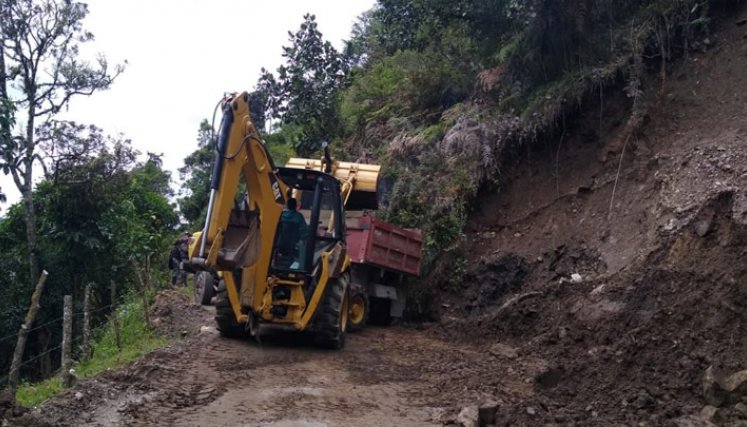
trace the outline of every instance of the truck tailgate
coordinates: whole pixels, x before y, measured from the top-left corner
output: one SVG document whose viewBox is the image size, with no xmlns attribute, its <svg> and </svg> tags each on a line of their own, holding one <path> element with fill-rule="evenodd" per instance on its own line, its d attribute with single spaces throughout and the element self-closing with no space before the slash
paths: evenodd
<svg viewBox="0 0 747 427">
<path fill-rule="evenodd" d="M 383 268 L 419 276 L 422 248 L 422 235 L 420 231 L 407 229 L 383 222 L 371 216 L 366 215 L 355 218 L 347 218 L 346 223 L 347 252 L 353 263 L 375 265 Z"/>
</svg>

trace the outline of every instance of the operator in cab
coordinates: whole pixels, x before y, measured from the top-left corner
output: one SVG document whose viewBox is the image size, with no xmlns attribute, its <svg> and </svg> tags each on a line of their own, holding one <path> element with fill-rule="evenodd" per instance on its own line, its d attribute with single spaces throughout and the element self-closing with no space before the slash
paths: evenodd
<svg viewBox="0 0 747 427">
<path fill-rule="evenodd" d="M 305 251 L 305 243 L 308 237 L 308 226 L 302 214 L 297 209 L 297 200 L 291 197 L 288 200 L 280 218 L 279 231 L 277 245 L 277 262 L 278 266 L 295 270 L 300 269 L 302 265 Z"/>
</svg>

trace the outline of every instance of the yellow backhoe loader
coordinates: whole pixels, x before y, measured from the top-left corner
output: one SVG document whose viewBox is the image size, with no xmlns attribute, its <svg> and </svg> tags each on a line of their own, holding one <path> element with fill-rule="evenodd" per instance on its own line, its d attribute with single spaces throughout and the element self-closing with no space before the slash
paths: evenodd
<svg viewBox="0 0 747 427">
<path fill-rule="evenodd" d="M 359 209 L 376 209 L 379 166 L 334 162 L 327 155 L 313 164 L 305 164 L 298 167 L 276 167 L 250 117 L 248 93 L 227 96 L 222 103 L 222 120 L 218 130 L 216 158 L 212 175 L 210 197 L 204 229 L 195 235 L 187 267 L 196 274 L 196 290 L 201 302 L 215 304 L 217 326 L 222 334 L 230 336 L 257 335 L 260 324 L 286 325 L 300 331 L 312 331 L 316 342 L 323 347 L 339 348 L 344 345 L 348 323 L 351 273 L 351 262 L 346 243 L 345 205 Z M 243 197 L 235 198 L 242 180 L 247 190 Z"/>
</svg>

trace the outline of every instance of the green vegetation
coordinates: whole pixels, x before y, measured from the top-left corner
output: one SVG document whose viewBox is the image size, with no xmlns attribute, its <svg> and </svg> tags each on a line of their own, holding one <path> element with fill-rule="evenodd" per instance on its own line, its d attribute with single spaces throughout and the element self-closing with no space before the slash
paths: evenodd
<svg viewBox="0 0 747 427">
<path fill-rule="evenodd" d="M 614 91 L 630 96 L 632 104 L 628 131 L 635 131 L 649 98 L 659 91 L 644 85 L 642 76 L 649 64 L 659 69 L 660 64 L 687 52 L 687 47 L 705 28 L 710 4 L 728 5 L 733 1 L 673 0 L 639 0 L 625 3 L 606 0 L 517 1 L 513 0 L 382 0 L 356 24 L 345 51 L 352 66 L 346 86 L 339 97 L 342 132 L 336 139 L 337 150 L 349 158 L 363 158 L 383 164 L 383 171 L 393 182 L 384 215 L 388 221 L 424 228 L 428 263 L 452 248 L 462 233 L 471 202 L 481 188 L 498 185 L 504 151 L 556 132 L 559 123 L 588 99 L 598 99 L 601 92 Z"/>
<path fill-rule="evenodd" d="M 117 309 L 117 314 L 120 326 L 120 333 L 122 350 L 117 349 L 113 323 L 107 323 L 94 332 L 93 357 L 88 361 L 75 364 L 74 368 L 76 377 L 80 379 L 88 378 L 110 369 L 115 369 L 135 360 L 144 354 L 167 344 L 168 340 L 153 333 L 143 318 L 142 300 L 136 295 L 129 295 L 122 306 Z M 38 383 L 26 383 L 21 385 L 17 391 L 16 398 L 19 403 L 28 407 L 34 406 L 64 390 L 60 374 Z"/>
</svg>

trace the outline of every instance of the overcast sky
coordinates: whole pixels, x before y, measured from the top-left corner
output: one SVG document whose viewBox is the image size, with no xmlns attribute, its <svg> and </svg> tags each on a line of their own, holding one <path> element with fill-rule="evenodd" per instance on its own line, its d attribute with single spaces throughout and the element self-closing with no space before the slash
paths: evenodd
<svg viewBox="0 0 747 427">
<path fill-rule="evenodd" d="M 322 35 L 339 49 L 349 36 L 352 25 L 356 18 L 375 4 L 375 0 L 271 0 L 267 1 L 245 0 L 149 0 L 88 0 L 90 14 L 84 22 L 84 27 L 96 36 L 86 49 L 85 54 L 104 53 L 111 64 L 128 61 L 127 68 L 109 90 L 86 97 L 73 98 L 69 110 L 58 117 L 97 125 L 110 134 L 124 133 L 138 150 L 164 154 L 164 167 L 172 171 L 172 179 L 178 180 L 177 170 L 186 156 L 196 148 L 196 135 L 200 120 L 211 117 L 214 106 L 225 92 L 237 92 L 252 89 L 263 67 L 274 71 L 282 62 L 282 45 L 288 45 L 288 30 L 297 31 L 305 13 L 315 14 Z M 0 186 L 12 203 L 20 198 L 11 179 L 0 174 Z M 8 205 L 0 205 L 3 212 Z"/>
</svg>

